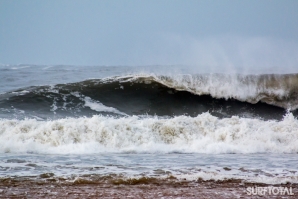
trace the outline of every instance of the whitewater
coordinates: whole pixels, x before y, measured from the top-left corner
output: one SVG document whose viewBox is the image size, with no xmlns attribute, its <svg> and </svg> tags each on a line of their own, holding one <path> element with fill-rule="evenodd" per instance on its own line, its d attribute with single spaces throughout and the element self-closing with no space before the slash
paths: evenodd
<svg viewBox="0 0 298 199">
<path fill-rule="evenodd" d="M 97 115 L 90 118 L 74 118 L 60 119 L 52 121 L 37 121 L 36 119 L 14 120 L 0 120 L 0 152 L 5 153 L 17 152 L 28 153 L 63 154 L 90 154 L 106 152 L 121 153 L 205 153 L 209 154 L 230 153 L 298 153 L 298 120 L 294 118 L 291 113 L 287 114 L 282 121 L 263 121 L 258 119 L 240 118 L 235 116 L 231 118 L 219 119 L 206 112 L 195 117 L 179 116 L 172 118 L 164 119 L 156 117 L 142 117 L 134 116 L 119 118 L 99 116 Z"/>
</svg>

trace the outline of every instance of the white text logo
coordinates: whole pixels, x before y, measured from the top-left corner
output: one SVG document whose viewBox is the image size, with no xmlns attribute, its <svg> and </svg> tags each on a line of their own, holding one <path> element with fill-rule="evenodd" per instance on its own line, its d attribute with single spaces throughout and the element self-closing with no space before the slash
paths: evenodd
<svg viewBox="0 0 298 199">
<path fill-rule="evenodd" d="M 252 187 L 247 187 L 246 190 L 247 195 L 257 195 L 261 196 L 266 195 L 294 195 L 292 188 L 293 187 L 275 187 L 271 186 L 265 187 L 259 187 L 256 186 Z"/>
</svg>

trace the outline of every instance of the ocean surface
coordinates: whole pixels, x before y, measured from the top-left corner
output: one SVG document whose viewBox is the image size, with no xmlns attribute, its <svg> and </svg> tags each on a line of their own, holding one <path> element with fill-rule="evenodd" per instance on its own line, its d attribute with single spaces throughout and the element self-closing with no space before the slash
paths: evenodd
<svg viewBox="0 0 298 199">
<path fill-rule="evenodd" d="M 180 66 L 51 66 L 29 65 L 0 65 L 0 178 L 36 178 L 49 177 L 75 181 L 79 179 L 94 181 L 106 176 L 118 178 L 166 178 L 170 176 L 180 179 L 196 180 L 200 179 L 207 180 L 241 179 L 245 181 L 273 184 L 284 183 L 298 183 L 298 74 L 251 73 L 219 72 L 199 72 Z"/>
</svg>

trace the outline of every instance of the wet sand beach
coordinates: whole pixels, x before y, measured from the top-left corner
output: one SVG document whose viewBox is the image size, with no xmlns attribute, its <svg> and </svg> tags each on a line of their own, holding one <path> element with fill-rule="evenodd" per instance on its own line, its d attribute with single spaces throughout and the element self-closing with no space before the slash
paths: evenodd
<svg viewBox="0 0 298 199">
<path fill-rule="evenodd" d="M 44 179 L 34 180 L 27 178 L 18 179 L 10 178 L 0 180 L 0 198 L 204 198 L 208 199 L 227 198 L 296 198 L 298 193 L 298 184 L 275 185 L 248 183 L 243 182 L 240 180 L 212 181 L 205 181 L 201 180 L 195 181 L 179 181 L 170 178 L 162 180 L 158 179 L 146 178 L 126 180 L 118 179 L 102 179 L 96 182 L 88 181 L 82 179 L 78 179 L 72 182 L 61 179 Z M 247 187 L 254 187 L 252 186 L 263 187 L 271 186 L 278 187 L 292 187 L 293 196 L 268 194 L 261 196 L 247 194 Z"/>
</svg>

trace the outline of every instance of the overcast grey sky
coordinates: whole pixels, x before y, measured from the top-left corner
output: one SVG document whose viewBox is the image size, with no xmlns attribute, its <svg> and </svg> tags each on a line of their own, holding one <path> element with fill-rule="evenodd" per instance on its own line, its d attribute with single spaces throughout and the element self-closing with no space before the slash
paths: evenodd
<svg viewBox="0 0 298 199">
<path fill-rule="evenodd" d="M 242 66 L 255 67 L 264 66 L 271 67 L 275 66 L 298 67 L 298 0 L 207 0 L 203 1 L 197 0 L 92 0 L 85 1 L 73 0 L 0 0 L 0 64 L 60 64 L 83 65 L 127 65 L 176 64 L 216 66 Z"/>
</svg>

